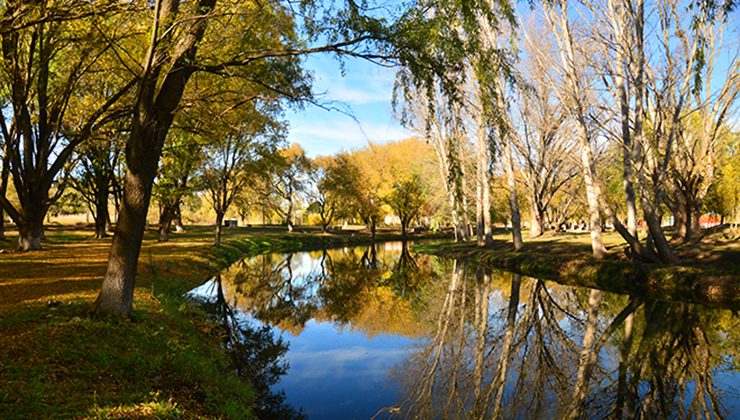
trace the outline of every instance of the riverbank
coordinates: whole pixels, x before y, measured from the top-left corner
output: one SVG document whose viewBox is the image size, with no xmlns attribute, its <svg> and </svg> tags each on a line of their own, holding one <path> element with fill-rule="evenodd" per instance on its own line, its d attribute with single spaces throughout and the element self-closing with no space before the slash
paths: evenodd
<svg viewBox="0 0 740 420">
<path fill-rule="evenodd" d="M 587 235 L 569 235 L 547 236 L 529 241 L 522 252 L 514 252 L 504 232 L 495 236 L 493 245 L 481 249 L 473 243 L 464 244 L 448 242 L 414 245 L 414 251 L 445 257 L 471 260 L 490 267 L 514 272 L 531 277 L 556 281 L 564 284 L 596 288 L 618 293 L 649 294 L 655 298 L 696 302 L 706 305 L 736 309 L 740 309 L 740 245 L 736 239 L 722 237 L 721 232 L 706 238 L 701 242 L 677 247 L 676 251 L 682 261 L 682 266 L 666 267 L 653 264 L 638 264 L 628 261 L 623 251 L 624 245 L 616 233 L 608 233 L 604 238 L 610 253 L 607 259 L 599 261 L 590 257 L 590 246 Z"/>
<path fill-rule="evenodd" d="M 212 230 L 207 227 L 192 227 L 184 234 L 173 234 L 171 242 L 157 243 L 155 231 L 147 232 L 141 254 L 135 296 L 135 317 L 133 321 L 110 318 L 94 311 L 92 305 L 104 274 L 110 239 L 93 239 L 90 230 L 49 228 L 42 252 L 13 253 L 14 241 L 0 242 L 0 351 L 0 418 L 55 417 L 180 417 L 223 416 L 233 418 L 249 418 L 255 401 L 251 386 L 232 374 L 231 362 L 220 348 L 222 331 L 203 311 L 183 297 L 184 293 L 238 259 L 262 253 L 305 250 L 368 243 L 371 238 L 360 234 L 323 235 L 311 232 L 290 234 L 278 229 L 229 229 L 222 248 L 212 248 Z M 388 232 L 379 234 L 378 240 L 399 239 L 398 235 Z"/>
</svg>

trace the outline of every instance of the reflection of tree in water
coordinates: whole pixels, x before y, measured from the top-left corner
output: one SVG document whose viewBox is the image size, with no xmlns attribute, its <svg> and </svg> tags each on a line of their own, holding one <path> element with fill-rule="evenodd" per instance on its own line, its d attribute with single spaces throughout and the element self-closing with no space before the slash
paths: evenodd
<svg viewBox="0 0 740 420">
<path fill-rule="evenodd" d="M 315 296 L 315 282 L 310 278 L 295 278 L 293 271 L 293 254 L 282 255 L 278 254 L 266 254 L 248 260 L 244 260 L 234 265 L 224 272 L 225 284 L 235 287 L 230 296 L 240 308 L 247 310 L 257 319 L 297 334 L 302 330 L 304 325 L 311 317 L 316 307 Z"/>
<path fill-rule="evenodd" d="M 386 283 L 400 296 L 411 299 L 417 297 L 416 295 L 421 285 L 425 284 L 428 280 L 430 276 L 424 276 L 416 260 L 410 252 L 408 241 L 403 241 L 401 252 L 398 259 L 391 270 L 391 274 Z"/>
<path fill-rule="evenodd" d="M 499 292 L 490 293 L 502 278 L 478 268 L 474 277 L 467 274 L 463 263 L 455 263 L 447 288 L 428 300 L 437 302 L 434 330 L 407 362 L 399 366 L 396 376 L 404 391 L 404 398 L 397 407 L 386 410 L 407 417 L 436 418 L 573 418 L 698 417 L 721 418 L 720 402 L 714 389 L 712 373 L 721 360 L 712 354 L 710 312 L 695 305 L 649 301 L 607 294 L 597 290 L 576 290 L 510 274 L 511 282 L 501 286 Z M 497 295 L 509 301 L 496 305 Z"/>
<path fill-rule="evenodd" d="M 257 319 L 298 335 L 310 318 L 350 325 L 372 335 L 383 332 L 420 335 L 418 325 L 411 320 L 412 306 L 419 302 L 423 285 L 431 281 L 433 270 L 430 257 L 423 257 L 421 265 L 410 252 L 407 244 L 403 244 L 399 252 L 389 251 L 379 252 L 376 243 L 363 248 L 347 248 L 321 251 L 310 256 L 311 266 L 306 266 L 307 254 L 284 255 L 274 254 L 264 255 L 237 263 L 223 273 L 226 295 L 241 309 L 248 312 Z"/>
<path fill-rule="evenodd" d="M 284 392 L 274 392 L 269 388 L 278 382 L 279 378 L 287 372 L 288 364 L 282 359 L 289 347 L 280 337 L 276 338 L 271 328 L 267 325 L 257 326 L 250 322 L 232 306 L 227 303 L 223 290 L 221 276 L 217 275 L 212 283 L 215 290 L 215 300 L 204 302 L 205 309 L 217 316 L 224 330 L 224 347 L 230 355 L 238 377 L 252 384 L 255 394 L 254 414 L 261 419 L 300 419 L 305 418 L 305 414 L 286 404 Z"/>
</svg>

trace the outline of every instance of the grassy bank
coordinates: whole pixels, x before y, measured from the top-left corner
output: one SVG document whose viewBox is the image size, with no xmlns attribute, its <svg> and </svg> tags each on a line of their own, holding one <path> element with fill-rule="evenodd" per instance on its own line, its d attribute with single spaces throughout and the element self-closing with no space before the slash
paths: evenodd
<svg viewBox="0 0 740 420">
<path fill-rule="evenodd" d="M 590 245 L 587 235 L 546 236 L 529 241 L 522 252 L 514 253 L 504 233 L 495 236 L 494 245 L 482 249 L 472 244 L 448 243 L 421 244 L 414 247 L 414 251 L 455 258 L 462 258 L 475 261 L 493 268 L 498 268 L 537 278 L 553 280 L 566 284 L 596 288 L 621 293 L 647 293 L 657 299 L 686 300 L 716 306 L 731 308 L 740 308 L 740 247 L 736 240 L 725 238 L 720 234 L 709 237 L 701 242 L 677 247 L 678 254 L 682 259 L 682 266 L 666 267 L 653 264 L 638 264 L 628 261 L 623 251 L 624 245 L 619 236 L 613 233 L 605 235 L 605 241 L 610 251 L 609 258 L 599 261 L 590 257 Z"/>
<path fill-rule="evenodd" d="M 172 242 L 157 244 L 154 231 L 147 233 L 141 255 L 135 298 L 135 319 L 131 321 L 112 318 L 94 312 L 92 305 L 104 273 L 110 239 L 94 240 L 89 230 L 49 229 L 43 251 L 28 253 L 12 252 L 13 242 L 0 243 L 4 251 L 0 256 L 0 418 L 55 417 L 214 417 L 249 418 L 255 401 L 251 386 L 233 376 L 229 359 L 220 348 L 222 330 L 199 309 L 182 297 L 183 293 L 201 283 L 214 273 L 240 258 L 265 252 L 289 251 L 366 243 L 370 239 L 362 235 L 318 235 L 314 233 L 289 234 L 275 229 L 231 229 L 222 248 L 212 248 L 211 229 L 195 227 L 184 234 L 172 235 Z M 384 233 L 380 239 L 398 238 L 391 233 Z"/>
</svg>

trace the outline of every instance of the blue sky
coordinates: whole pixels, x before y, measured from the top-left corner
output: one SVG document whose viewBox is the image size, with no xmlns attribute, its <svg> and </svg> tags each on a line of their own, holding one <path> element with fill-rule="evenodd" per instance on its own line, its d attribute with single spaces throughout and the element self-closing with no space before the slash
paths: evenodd
<svg viewBox="0 0 740 420">
<path fill-rule="evenodd" d="M 302 110 L 288 110 L 286 117 L 290 126 L 287 142 L 300 144 L 309 156 L 332 154 L 342 151 L 359 149 L 367 145 L 369 141 L 380 143 L 407 138 L 413 134 L 401 126 L 393 115 L 391 100 L 395 71 L 358 59 L 345 59 L 343 77 L 340 64 L 333 56 L 324 54 L 307 57 L 304 67 L 314 73 L 314 90 L 317 94 L 317 98 L 329 108 L 335 108 L 339 110 L 327 110 L 315 105 L 308 105 Z"/>
</svg>

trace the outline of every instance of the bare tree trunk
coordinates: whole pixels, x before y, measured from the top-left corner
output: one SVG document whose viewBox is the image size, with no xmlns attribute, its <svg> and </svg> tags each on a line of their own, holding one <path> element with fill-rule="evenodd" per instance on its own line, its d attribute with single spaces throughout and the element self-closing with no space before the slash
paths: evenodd
<svg viewBox="0 0 740 420">
<path fill-rule="evenodd" d="M 490 220 L 490 188 L 488 178 L 489 155 L 485 123 L 480 115 L 478 121 L 476 151 L 477 163 L 476 167 L 477 171 L 476 188 L 476 226 L 477 246 L 483 247 L 492 243 Z"/>
<path fill-rule="evenodd" d="M 0 197 L 5 197 L 7 192 L 7 188 L 9 179 L 9 161 L 8 152 L 9 148 L 6 144 L 3 155 L 2 167 L 0 170 Z M 4 208 L 0 204 L 0 240 L 6 240 L 5 231 L 5 217 Z"/>
<path fill-rule="evenodd" d="M 98 239 L 107 237 L 107 229 L 109 217 L 108 208 L 108 193 L 107 189 L 103 192 L 98 192 L 96 199 L 95 230 L 95 238 L 99 238 Z"/>
<path fill-rule="evenodd" d="M 171 226 L 174 215 L 175 210 L 172 204 L 166 202 L 162 204 L 162 208 L 160 212 L 159 223 L 158 221 L 159 231 L 159 242 L 169 242 L 169 234 L 171 230 Z"/>
<path fill-rule="evenodd" d="M 593 155 L 587 129 L 581 125 L 581 155 L 588 207 L 591 240 L 593 256 L 597 259 L 603 259 L 607 253 L 606 249 L 603 244 L 600 213 L 599 206 L 600 190 L 595 182 L 596 176 L 595 166 L 593 160 Z"/>
<path fill-rule="evenodd" d="M 124 179 L 124 192 L 115 233 L 112 243 L 106 274 L 96 304 L 105 312 L 123 316 L 130 316 L 132 309 L 133 298 L 138 260 L 145 228 L 147 212 L 159 156 L 155 156 L 140 154 L 135 151 L 133 146 L 127 157 L 129 168 Z M 141 133 L 131 135 L 137 140 L 138 145 L 143 144 L 143 139 L 148 137 Z"/>
<path fill-rule="evenodd" d="M 543 226 L 543 215 L 539 211 L 536 202 L 533 197 L 531 209 L 531 214 L 530 237 L 537 237 L 542 235 L 544 231 Z"/>
<path fill-rule="evenodd" d="M 524 245 L 521 232 L 521 219 L 519 210 L 513 159 L 510 140 L 506 137 L 502 137 L 502 140 L 504 152 L 504 164 L 507 177 L 507 181 L 509 193 L 509 204 L 511 217 L 512 231 L 512 237 L 515 251 L 518 251 L 522 249 Z"/>
<path fill-rule="evenodd" d="M 214 246 L 219 247 L 221 246 L 222 232 L 223 227 L 224 213 L 222 212 L 217 212 L 215 230 L 215 237 Z"/>
</svg>

